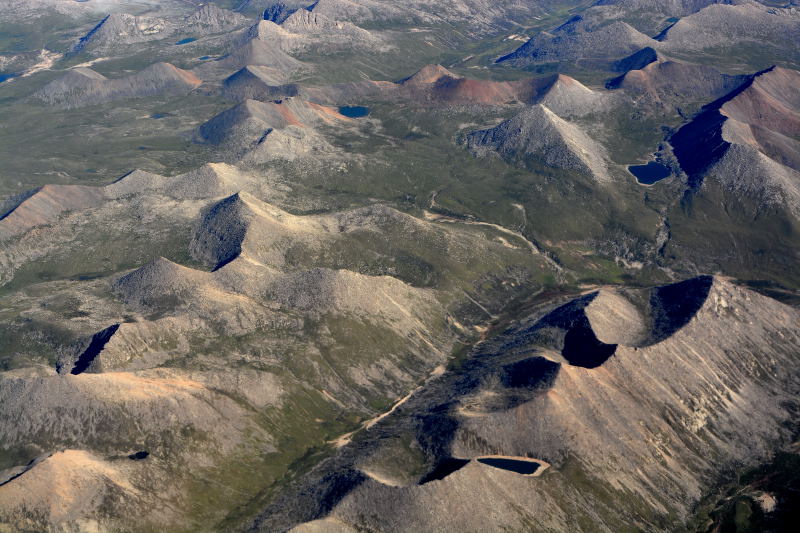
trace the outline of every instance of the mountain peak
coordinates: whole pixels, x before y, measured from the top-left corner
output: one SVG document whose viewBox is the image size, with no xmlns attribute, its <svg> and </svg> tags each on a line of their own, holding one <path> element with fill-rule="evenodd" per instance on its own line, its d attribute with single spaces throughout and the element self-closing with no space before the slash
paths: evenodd
<svg viewBox="0 0 800 533">
<path fill-rule="evenodd" d="M 428 64 L 411 76 L 403 79 L 398 83 L 410 85 L 422 85 L 435 83 L 444 78 L 451 79 L 459 79 L 460 77 L 438 64 Z"/>
</svg>

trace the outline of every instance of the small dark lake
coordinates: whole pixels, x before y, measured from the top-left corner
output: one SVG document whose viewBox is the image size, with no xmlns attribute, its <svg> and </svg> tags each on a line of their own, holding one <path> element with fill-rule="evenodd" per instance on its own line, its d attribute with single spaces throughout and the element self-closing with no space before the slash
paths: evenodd
<svg viewBox="0 0 800 533">
<path fill-rule="evenodd" d="M 534 474 L 538 470 L 540 466 L 537 462 L 503 458 L 478 458 L 477 461 L 483 464 L 496 468 L 511 471 L 519 474 L 528 475 Z"/>
<path fill-rule="evenodd" d="M 669 167 L 655 161 L 651 161 L 645 165 L 637 165 L 629 166 L 628 169 L 637 179 L 640 184 L 651 185 L 670 176 L 672 172 Z"/>
<path fill-rule="evenodd" d="M 212 58 L 211 57 L 211 56 L 206 55 L 199 58 L 198 59 L 202 61 L 206 61 Z"/>
<path fill-rule="evenodd" d="M 145 459 L 150 455 L 148 451 L 138 451 L 128 456 L 129 459 L 137 461 L 140 461 Z"/>
<path fill-rule="evenodd" d="M 369 107 L 361 106 L 344 106 L 339 108 L 339 113 L 349 118 L 362 118 L 369 115 L 370 111 Z"/>
<path fill-rule="evenodd" d="M 14 73 L 0 73 L 0 83 L 4 82 L 10 79 L 17 77 L 20 74 Z"/>
<path fill-rule="evenodd" d="M 193 42 L 197 40 L 197 38 L 191 37 L 187 38 L 185 38 L 176 42 L 175 44 L 178 45 L 182 45 L 187 44 Z"/>
</svg>

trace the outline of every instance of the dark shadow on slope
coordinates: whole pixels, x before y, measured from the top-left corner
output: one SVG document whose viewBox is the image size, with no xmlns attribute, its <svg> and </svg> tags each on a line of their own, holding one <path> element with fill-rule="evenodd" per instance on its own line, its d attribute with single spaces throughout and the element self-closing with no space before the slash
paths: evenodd
<svg viewBox="0 0 800 533">
<path fill-rule="evenodd" d="M 584 309 L 597 297 L 598 293 L 592 293 L 558 308 L 542 319 L 537 325 L 541 328 L 552 328 L 565 331 L 561 348 L 561 355 L 567 360 L 570 365 L 591 369 L 599 367 L 604 363 L 615 353 L 617 348 L 617 344 L 606 344 L 599 340 L 593 330 Z"/>
<path fill-rule="evenodd" d="M 26 200 L 40 191 L 42 187 L 40 187 L 15 195 L 11 196 L 3 200 L 0 200 L 0 220 L 7 218 L 12 213 Z"/>
<path fill-rule="evenodd" d="M 531 389 L 537 390 L 548 389 L 552 387 L 556 377 L 560 368 L 559 364 L 544 357 L 539 356 L 515 362 L 504 366 L 501 381 L 505 387 Z"/>
<path fill-rule="evenodd" d="M 659 60 L 659 56 L 655 49 L 651 47 L 646 47 L 624 58 L 617 61 L 613 64 L 613 70 L 616 72 L 626 73 L 633 70 L 640 70 L 652 63 Z M 620 78 L 624 78 L 623 74 Z"/>
<path fill-rule="evenodd" d="M 80 355 L 75 362 L 70 372 L 73 375 L 81 374 L 89 368 L 119 328 L 121 324 L 114 324 L 108 328 L 104 329 L 93 336 L 87 348 Z"/>
<path fill-rule="evenodd" d="M 40 463 L 52 456 L 54 454 L 51 452 L 39 456 L 30 461 L 27 465 L 16 473 L 8 476 L 4 479 L 0 480 L 0 486 L 6 485 L 19 478 L 28 472 Z"/>
<path fill-rule="evenodd" d="M 576 299 L 555 309 L 527 329 L 514 334 L 511 340 L 502 345 L 501 352 L 505 353 L 539 347 L 548 347 L 559 351 L 570 365 L 588 368 L 597 368 L 607 361 L 616 351 L 617 345 L 603 343 L 597 338 L 585 313 L 585 308 L 597 297 L 598 293 L 592 293 Z"/>
<path fill-rule="evenodd" d="M 702 173 L 725 154 L 730 145 L 722 136 L 722 126 L 726 119 L 718 109 L 709 109 L 702 112 L 691 121 L 678 130 L 669 140 L 681 168 L 688 175 L 690 189 L 697 190 L 702 184 Z"/>
<path fill-rule="evenodd" d="M 432 481 L 441 480 L 453 473 L 459 470 L 468 464 L 471 461 L 467 459 L 460 459 L 451 457 L 447 457 L 440 460 L 433 469 L 433 470 L 421 478 L 418 484 L 423 485 Z"/>
<path fill-rule="evenodd" d="M 601 366 L 615 353 L 618 345 L 604 343 L 598 339 L 591 327 L 588 317 L 584 317 L 578 324 L 574 324 L 565 335 L 562 355 L 571 365 L 591 369 Z"/>
<path fill-rule="evenodd" d="M 681 167 L 689 178 L 690 191 L 697 191 L 702 184 L 703 180 L 702 173 L 723 156 L 731 145 L 722 136 L 722 127 L 727 118 L 720 112 L 720 108 L 726 103 L 732 100 L 749 88 L 758 77 L 774 69 L 774 66 L 746 77 L 743 83 L 729 93 L 706 105 L 702 109 L 690 122 L 686 124 L 670 137 L 669 141 Z"/>
<path fill-rule="evenodd" d="M 652 335 L 649 344 L 655 344 L 669 338 L 682 328 L 687 325 L 702 307 L 706 301 L 713 283 L 713 276 L 702 276 L 674 284 L 654 289 L 651 294 L 650 302 L 653 322 L 652 327 Z"/>
<path fill-rule="evenodd" d="M 242 252 L 242 245 L 248 229 L 248 215 L 238 193 L 226 198 L 211 206 L 203 217 L 200 228 L 195 236 L 195 240 L 204 240 L 206 247 L 212 251 L 212 256 L 203 258 L 213 264 L 212 272 L 222 268 L 240 256 Z"/>
<path fill-rule="evenodd" d="M 257 518 L 250 529 L 260 531 L 286 531 L 295 525 L 315 520 L 327 516 L 343 498 L 368 479 L 361 471 L 350 468 L 344 468 L 323 476 L 311 485 L 306 485 L 302 492 L 293 494 L 289 497 L 277 497 L 270 506 L 276 507 L 276 513 L 291 517 L 290 521 L 279 526 L 272 524 L 266 529 L 262 529 L 265 525 Z"/>
<path fill-rule="evenodd" d="M 476 459 L 478 462 L 498 469 L 509 471 L 519 474 L 529 476 L 535 473 L 540 467 L 539 463 L 532 461 L 526 461 L 506 458 L 486 457 Z"/>
</svg>

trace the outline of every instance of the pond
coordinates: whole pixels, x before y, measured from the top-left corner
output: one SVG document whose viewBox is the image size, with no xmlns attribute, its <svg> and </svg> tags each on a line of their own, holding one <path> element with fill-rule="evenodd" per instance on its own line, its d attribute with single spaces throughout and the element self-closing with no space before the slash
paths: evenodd
<svg viewBox="0 0 800 533">
<path fill-rule="evenodd" d="M 0 73 L 0 83 L 4 82 L 10 79 L 17 77 L 20 74 L 14 73 Z"/>
<path fill-rule="evenodd" d="M 349 118 L 362 118 L 369 115 L 370 111 L 369 107 L 361 106 L 343 106 L 338 109 L 339 113 Z"/>
<path fill-rule="evenodd" d="M 482 458 L 477 458 L 477 462 L 496 468 L 510 471 L 524 475 L 533 475 L 540 468 L 540 464 L 538 462 L 530 460 L 504 458 L 496 457 L 484 457 Z"/>
<path fill-rule="evenodd" d="M 193 42 L 197 40 L 197 38 L 191 37 L 187 38 L 185 38 L 176 42 L 175 44 L 178 45 L 182 45 L 187 44 Z"/>
<path fill-rule="evenodd" d="M 143 451 L 139 451 L 129 455 L 128 458 L 135 461 L 140 461 L 146 459 L 150 455 L 148 451 L 144 450 Z"/>
<path fill-rule="evenodd" d="M 629 166 L 628 169 L 637 179 L 640 184 L 651 185 L 668 177 L 673 173 L 670 168 L 660 163 L 652 161 L 644 165 L 637 165 Z"/>
</svg>

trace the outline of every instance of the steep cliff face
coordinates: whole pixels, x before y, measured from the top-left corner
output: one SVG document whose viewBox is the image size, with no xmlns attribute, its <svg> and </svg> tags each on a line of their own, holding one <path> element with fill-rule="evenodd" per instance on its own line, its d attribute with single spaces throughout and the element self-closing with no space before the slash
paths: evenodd
<svg viewBox="0 0 800 533">
<path fill-rule="evenodd" d="M 794 370 L 800 350 L 800 312 L 720 278 L 704 277 L 650 290 L 600 290 L 524 322 L 481 345 L 459 371 L 450 372 L 407 401 L 389 419 L 376 425 L 315 474 L 315 511 L 302 510 L 303 496 L 294 511 L 271 508 L 253 529 L 288 528 L 294 520 L 308 521 L 294 531 L 409 530 L 482 531 L 502 528 L 583 531 L 617 531 L 626 524 L 657 531 L 670 530 L 681 523 L 710 484 L 730 465 L 757 463 L 769 456 L 773 447 L 792 438 L 789 422 L 796 423 L 796 394 L 800 387 L 800 378 Z M 487 456 L 536 459 L 542 472 L 535 477 L 475 460 Z M 398 453 L 401 446 L 412 477 L 378 475 Z"/>
</svg>

